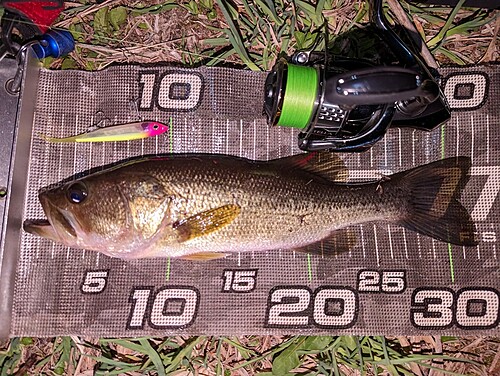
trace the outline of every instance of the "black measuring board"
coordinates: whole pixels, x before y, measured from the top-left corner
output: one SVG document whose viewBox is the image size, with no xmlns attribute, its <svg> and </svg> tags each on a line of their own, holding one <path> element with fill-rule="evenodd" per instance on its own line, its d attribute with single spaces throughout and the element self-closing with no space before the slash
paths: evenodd
<svg viewBox="0 0 500 376">
<path fill-rule="evenodd" d="M 119 260 L 91 252 L 68 248 L 26 233 L 21 235 L 13 305 L 11 336 L 91 335 L 96 336 L 134 336 L 167 334 L 205 334 L 228 335 L 257 334 L 415 334 L 490 334 L 498 332 L 500 309 L 500 271 L 496 245 L 499 232 L 500 150 L 498 141 L 500 74 L 499 66 L 441 69 L 441 84 L 453 111 L 451 121 L 431 132 L 393 128 L 375 147 L 364 153 L 341 155 L 353 180 L 373 179 L 446 157 L 465 155 L 472 158 L 471 178 L 461 198 L 476 223 L 480 242 L 477 247 L 465 248 L 437 241 L 394 225 L 374 224 L 356 226 L 357 246 L 349 252 L 327 257 L 277 250 L 259 253 L 241 252 L 221 260 L 198 262 L 174 259 Z M 42 70 L 33 123 L 30 160 L 23 218 L 44 218 L 37 196 L 39 189 L 81 172 L 135 156 L 168 153 L 221 153 L 261 160 L 267 160 L 299 153 L 296 130 L 268 126 L 262 114 L 262 89 L 266 74 L 223 68 L 182 69 L 166 67 L 121 66 L 98 72 L 56 71 Z M 105 113 L 110 125 L 145 119 L 167 123 L 172 115 L 173 125 L 165 136 L 122 143 L 80 144 L 50 144 L 38 137 L 40 133 L 60 137 L 84 132 L 93 123 L 99 110 Z"/>
</svg>

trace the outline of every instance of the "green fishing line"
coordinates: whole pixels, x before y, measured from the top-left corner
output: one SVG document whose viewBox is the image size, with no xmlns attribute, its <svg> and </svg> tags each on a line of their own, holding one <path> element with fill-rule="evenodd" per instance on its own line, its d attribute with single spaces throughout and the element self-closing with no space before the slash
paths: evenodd
<svg viewBox="0 0 500 376">
<path fill-rule="evenodd" d="M 311 118 L 318 89 L 318 73 L 315 68 L 296 65 L 288 64 L 287 69 L 286 87 L 283 100 L 282 110 L 277 125 L 297 128 L 301 129 L 307 126 Z"/>
</svg>

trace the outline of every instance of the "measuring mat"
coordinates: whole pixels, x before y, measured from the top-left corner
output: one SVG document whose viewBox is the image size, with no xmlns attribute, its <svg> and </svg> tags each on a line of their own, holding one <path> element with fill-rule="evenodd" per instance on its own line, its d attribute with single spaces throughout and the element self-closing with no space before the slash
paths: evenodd
<svg viewBox="0 0 500 376">
<path fill-rule="evenodd" d="M 119 260 L 92 252 L 62 246 L 19 230 L 23 220 L 46 218 L 37 197 L 39 189 L 131 157 L 170 153 L 219 153 L 265 160 L 301 153 L 297 146 L 297 129 L 268 126 L 263 115 L 264 81 L 267 74 L 223 68 L 182 69 L 169 67 L 119 66 L 96 72 L 40 70 L 36 105 L 32 112 L 24 108 L 34 119 L 19 123 L 17 142 L 25 142 L 26 148 L 18 150 L 12 168 L 17 189 L 11 189 L 9 213 L 6 223 L 5 257 L 16 258 L 9 336 L 54 336 L 58 335 L 117 336 L 285 334 L 336 334 L 435 335 L 499 334 L 500 304 L 500 265 L 496 247 L 500 229 L 499 191 L 500 187 L 499 95 L 500 87 L 500 66 L 442 69 L 441 85 L 453 111 L 451 120 L 431 133 L 410 129 L 392 129 L 375 147 L 361 154 L 341 154 L 353 181 L 374 179 L 447 157 L 463 155 L 472 157 L 471 178 L 460 199 L 471 214 L 477 226 L 479 245 L 471 248 L 452 245 L 423 236 L 395 225 L 369 224 L 354 227 L 358 243 L 352 251 L 324 257 L 285 250 L 276 250 L 260 253 L 236 253 L 224 259 L 203 262 L 172 259 Z M 50 144 L 40 134 L 59 138 L 83 133 L 98 122 L 110 125 L 146 120 L 169 124 L 172 117 L 169 132 L 159 136 L 135 141 L 79 144 Z M 16 212 L 14 202 L 23 203 Z"/>
</svg>

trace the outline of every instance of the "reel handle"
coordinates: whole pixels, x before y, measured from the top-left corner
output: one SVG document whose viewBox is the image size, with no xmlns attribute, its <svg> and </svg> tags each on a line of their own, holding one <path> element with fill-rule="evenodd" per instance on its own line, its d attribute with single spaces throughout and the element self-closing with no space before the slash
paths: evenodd
<svg viewBox="0 0 500 376">
<path fill-rule="evenodd" d="M 342 107 L 350 108 L 361 105 L 376 105 L 390 103 L 396 103 L 402 101 L 407 101 L 414 98 L 418 98 L 422 104 L 430 103 L 436 100 L 439 95 L 439 88 L 435 82 L 430 80 L 422 80 L 421 74 L 409 69 L 397 67 L 378 67 L 355 70 L 331 77 L 326 79 L 324 97 L 331 103 L 335 103 Z"/>
</svg>

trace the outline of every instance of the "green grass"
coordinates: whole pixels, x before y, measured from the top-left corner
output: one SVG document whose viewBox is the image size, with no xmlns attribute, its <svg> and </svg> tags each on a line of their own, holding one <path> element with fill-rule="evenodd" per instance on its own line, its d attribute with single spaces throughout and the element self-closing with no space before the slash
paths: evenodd
<svg viewBox="0 0 500 376">
<path fill-rule="evenodd" d="M 114 2 L 110 5 L 85 3 L 78 7 L 66 10 L 55 26 L 70 29 L 78 43 L 75 51 L 71 56 L 54 65 L 59 68 L 100 69 L 114 62 L 139 62 L 174 61 L 189 66 L 227 64 L 237 65 L 254 70 L 269 70 L 280 54 L 289 54 L 298 49 L 324 49 L 326 33 L 330 39 L 367 21 L 367 1 L 337 0 L 319 0 L 310 2 L 302 0 L 199 0 L 180 1 L 167 0 L 151 6 L 146 6 L 140 2 Z M 499 12 L 484 10 L 462 9 L 464 0 L 460 0 L 455 9 L 402 2 L 403 7 L 414 22 L 428 46 L 442 63 L 468 64 L 477 62 L 484 56 L 489 45 L 494 44 L 494 35 L 484 33 L 485 25 L 494 24 L 499 16 Z M 391 8 L 386 6 L 389 20 L 394 18 Z M 171 34 L 161 35 L 168 29 L 174 30 Z M 55 61 L 47 60 L 45 64 L 53 66 Z M 181 27 L 175 24 L 176 18 L 180 18 Z"/>
<path fill-rule="evenodd" d="M 436 370 L 451 375 L 463 375 L 446 369 L 442 365 L 438 367 L 432 362 L 466 362 L 470 370 L 480 371 L 482 366 L 479 362 L 462 357 L 434 354 L 428 350 L 415 354 L 395 339 L 389 340 L 381 336 L 297 336 L 280 338 L 271 337 L 275 342 L 263 347 L 262 338 L 249 336 L 240 338 L 188 337 L 117 339 L 102 339 L 91 342 L 75 337 L 65 337 L 49 339 L 13 338 L 6 350 L 0 351 L 0 375 L 23 374 L 71 374 L 91 369 L 98 375 L 140 374 L 173 375 L 180 372 L 203 373 L 222 375 L 255 374 L 262 375 L 334 375 L 367 374 L 414 375 L 415 366 L 422 370 Z"/>
</svg>

